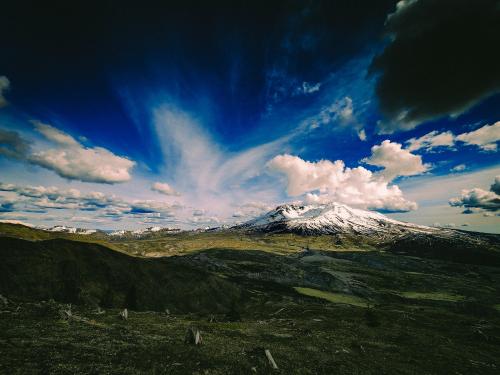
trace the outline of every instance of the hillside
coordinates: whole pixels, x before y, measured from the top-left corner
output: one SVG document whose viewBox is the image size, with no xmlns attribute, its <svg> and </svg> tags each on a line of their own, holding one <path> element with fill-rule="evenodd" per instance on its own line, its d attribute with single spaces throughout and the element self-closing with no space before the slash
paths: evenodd
<svg viewBox="0 0 500 375">
<path fill-rule="evenodd" d="M 173 258 L 167 259 L 148 259 L 132 257 L 111 250 L 101 245 L 60 239 L 33 242 L 11 238 L 0 237 L 0 294 L 8 297 L 12 296 L 24 300 L 46 300 L 53 299 L 62 302 L 108 307 L 126 307 L 137 310 L 153 310 L 162 311 L 166 308 L 176 311 L 185 312 L 194 310 L 215 312 L 228 311 L 231 305 L 241 299 L 242 291 L 238 287 L 217 276 L 192 267 Z"/>
<path fill-rule="evenodd" d="M 197 374 L 271 373 L 264 349 L 270 350 L 279 367 L 274 373 L 330 374 L 333 368 L 338 374 L 423 373 L 436 374 L 451 373 L 494 374 L 500 366 L 497 351 L 500 340 L 500 268 L 452 262 L 374 251 L 295 251 L 281 254 L 271 251 L 219 249 L 214 248 L 166 258 L 131 257 L 96 244 L 59 239 L 34 242 L 10 238 L 0 238 L 0 292 L 7 300 L 0 300 L 0 372 L 26 374 L 43 372 L 57 374 L 81 373 L 134 374 L 146 373 Z M 186 328 L 194 326 L 201 330 L 204 345 L 197 347 L 183 343 Z M 129 320 L 121 320 L 118 314 L 124 306 L 129 308 Z M 72 318 L 63 317 L 68 301 L 72 303 Z"/>
</svg>

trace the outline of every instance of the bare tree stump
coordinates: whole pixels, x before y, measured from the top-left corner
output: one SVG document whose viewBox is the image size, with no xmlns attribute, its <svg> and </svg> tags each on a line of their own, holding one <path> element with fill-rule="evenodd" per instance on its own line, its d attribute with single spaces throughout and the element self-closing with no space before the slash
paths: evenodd
<svg viewBox="0 0 500 375">
<path fill-rule="evenodd" d="M 128 318 L 128 311 L 126 307 L 119 315 L 122 320 L 127 320 Z"/>
<path fill-rule="evenodd" d="M 197 346 L 202 344 L 202 339 L 201 332 L 197 329 L 193 327 L 189 327 L 186 332 L 184 342 L 187 344 L 189 344 Z"/>
<path fill-rule="evenodd" d="M 267 349 L 265 349 L 265 354 L 268 360 L 270 366 L 274 369 L 278 369 L 278 367 L 272 356 L 270 351 Z"/>
<path fill-rule="evenodd" d="M 105 314 L 105 310 L 102 309 L 98 306 L 96 309 L 95 314 L 100 315 Z"/>
</svg>

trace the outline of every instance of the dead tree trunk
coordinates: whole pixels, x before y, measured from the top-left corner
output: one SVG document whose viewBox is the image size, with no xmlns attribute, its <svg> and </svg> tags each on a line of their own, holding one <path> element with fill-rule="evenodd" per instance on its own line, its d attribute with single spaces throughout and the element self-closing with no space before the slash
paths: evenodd
<svg viewBox="0 0 500 375">
<path fill-rule="evenodd" d="M 128 319 L 128 311 L 126 307 L 121 313 L 120 311 L 119 317 L 120 315 L 121 319 L 126 320 Z"/>
<path fill-rule="evenodd" d="M 272 356 L 270 351 L 267 349 L 265 349 L 265 354 L 268 360 L 270 366 L 274 369 L 278 369 L 278 367 Z"/>
<path fill-rule="evenodd" d="M 197 346 L 202 344 L 202 339 L 201 332 L 197 329 L 193 327 L 189 327 L 186 332 L 184 342 L 187 344 L 189 344 Z"/>
</svg>

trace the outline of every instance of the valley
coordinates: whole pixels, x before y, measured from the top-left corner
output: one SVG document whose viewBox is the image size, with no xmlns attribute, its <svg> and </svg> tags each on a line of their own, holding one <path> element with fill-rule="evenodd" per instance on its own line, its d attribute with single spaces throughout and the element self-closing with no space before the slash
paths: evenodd
<svg viewBox="0 0 500 375">
<path fill-rule="evenodd" d="M 144 373 L 203 374 L 260 373 L 338 374 L 422 373 L 495 374 L 500 366 L 497 351 L 500 340 L 500 264 L 496 257 L 495 238 L 489 238 L 489 248 L 463 249 L 453 254 L 453 262 L 441 253 L 439 246 L 415 247 L 407 255 L 390 247 L 380 248 L 345 234 L 340 239 L 331 235 L 304 236 L 292 233 L 259 233 L 237 230 L 154 234 L 138 238 L 46 232 L 31 228 L 2 224 L 0 243 L 0 294 L 6 298 L 0 313 L 0 373 L 16 368 L 19 374 L 42 373 L 66 374 L 75 373 L 134 374 Z M 184 343 L 185 331 L 193 326 L 201 332 L 204 344 L 195 346 Z M 265 355 L 265 349 L 271 352 L 279 369 L 272 369 Z M 119 312 L 128 308 L 128 320 L 120 319 Z M 72 318 L 63 316 L 70 307 Z"/>
</svg>

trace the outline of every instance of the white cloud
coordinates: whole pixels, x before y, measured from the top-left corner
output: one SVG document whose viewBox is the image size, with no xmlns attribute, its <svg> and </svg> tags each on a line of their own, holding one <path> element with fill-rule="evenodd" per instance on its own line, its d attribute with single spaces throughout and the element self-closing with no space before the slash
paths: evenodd
<svg viewBox="0 0 500 375">
<path fill-rule="evenodd" d="M 293 93 L 293 96 L 311 94 L 319 91 L 321 87 L 321 82 L 316 83 L 314 84 L 307 82 L 304 81 L 301 86 L 297 87 Z"/>
<path fill-rule="evenodd" d="M 429 165 L 423 164 L 421 156 L 412 154 L 407 150 L 402 148 L 401 144 L 392 142 L 388 140 L 384 140 L 380 145 L 375 145 L 371 148 L 372 153 L 370 157 L 362 159 L 362 162 L 371 165 L 382 167 L 384 169 L 377 173 L 387 181 L 391 181 L 398 176 L 411 176 L 420 174 L 425 172 L 429 169 Z"/>
<path fill-rule="evenodd" d="M 80 145 L 73 137 L 48 124 L 45 124 L 37 120 L 33 120 L 32 122 L 36 130 L 41 134 L 48 140 L 54 143 L 62 146 L 77 147 Z"/>
<path fill-rule="evenodd" d="M 182 191 L 182 200 L 193 207 L 211 212 L 219 217 L 230 217 L 234 211 L 234 207 L 249 201 L 258 201 L 269 202 L 275 200 L 278 192 L 254 181 L 262 176 L 265 163 L 281 149 L 290 137 L 285 137 L 237 152 L 228 152 L 218 145 L 193 117 L 186 113 L 170 106 L 166 105 L 158 108 L 154 113 L 154 126 L 160 140 L 165 162 L 165 177 L 174 181 L 178 190 Z"/>
<path fill-rule="evenodd" d="M 29 142 L 20 136 L 17 132 L 0 130 L 0 154 L 10 158 L 20 160 L 52 170 L 60 176 L 68 179 L 89 182 L 106 183 L 111 184 L 125 182 L 131 180 L 130 171 L 136 163 L 128 158 L 115 155 L 110 151 L 101 147 L 87 147 L 83 145 L 70 135 L 52 126 L 33 120 L 34 128 L 48 141 L 56 147 L 50 148 L 45 148 L 40 144 L 36 143 L 37 149 L 33 151 Z"/>
<path fill-rule="evenodd" d="M 136 163 L 127 158 L 115 155 L 110 151 L 101 147 L 96 147 L 92 148 L 84 146 L 71 136 L 49 125 L 35 122 L 35 128 L 39 132 L 48 140 L 57 145 L 57 148 L 44 149 L 31 153 L 28 157 L 28 161 L 32 163 L 43 167 L 52 170 L 62 177 L 87 182 L 107 183 L 111 184 L 125 182 L 131 179 L 130 171 Z"/>
<path fill-rule="evenodd" d="M 361 141 L 365 141 L 367 140 L 367 136 L 365 131 L 364 129 L 360 129 L 358 132 L 358 136 Z"/>
<path fill-rule="evenodd" d="M 474 145 L 480 148 L 485 151 L 497 151 L 497 143 L 500 139 L 500 121 L 498 121 L 491 125 L 486 125 L 482 127 L 471 132 L 461 134 L 456 137 L 457 141 L 463 142 L 468 145 Z"/>
<path fill-rule="evenodd" d="M 457 165 L 450 169 L 451 172 L 462 172 L 466 170 L 467 168 L 465 164 L 461 164 Z"/>
<path fill-rule="evenodd" d="M 25 186 L 10 184 L 0 183 L 0 191 L 7 192 L 15 194 L 15 197 L 4 201 L 5 205 L 3 211 L 23 211 L 32 212 L 37 210 L 42 212 L 48 209 L 65 210 L 77 210 L 83 212 L 96 212 L 102 217 L 112 217 L 116 218 L 125 216 L 136 217 L 155 217 L 160 218 L 171 217 L 174 211 L 184 208 L 176 203 L 172 204 L 160 201 L 146 200 L 139 200 L 127 201 L 114 195 L 110 195 L 99 192 L 82 192 L 77 189 L 63 189 L 52 186 L 48 187 L 44 186 Z"/>
<path fill-rule="evenodd" d="M 416 203 L 406 200 L 398 186 L 394 185 L 389 185 L 387 181 L 375 175 L 370 171 L 362 167 L 352 168 L 347 168 L 342 160 L 333 161 L 323 160 L 316 162 L 309 162 L 295 156 L 285 154 L 277 156 L 267 164 L 271 172 L 281 172 L 287 177 L 287 192 L 289 196 L 296 196 L 305 195 L 305 200 L 310 203 L 339 202 L 358 207 L 372 209 L 391 211 L 405 211 L 417 209 Z"/>
<path fill-rule="evenodd" d="M 412 151 L 423 149 L 427 151 L 440 147 L 445 148 L 449 148 L 454 146 L 455 142 L 455 137 L 452 132 L 448 131 L 440 133 L 437 131 L 433 131 L 423 136 L 418 138 L 412 138 L 405 142 L 408 144 L 407 150 Z"/>
<path fill-rule="evenodd" d="M 156 182 L 152 185 L 151 190 L 152 190 L 165 195 L 170 196 L 180 196 L 181 194 L 174 189 L 167 183 L 164 183 Z"/>
<path fill-rule="evenodd" d="M 0 108 L 6 106 L 8 103 L 6 99 L 5 98 L 5 93 L 10 87 L 10 83 L 9 79 L 5 76 L 0 76 Z"/>
<path fill-rule="evenodd" d="M 484 151 L 497 151 L 497 143 L 500 139 L 500 121 L 492 125 L 485 125 L 471 132 L 455 135 L 450 131 L 440 133 L 437 131 L 433 131 L 418 138 L 412 138 L 405 142 L 408 144 L 407 150 L 412 151 L 423 150 L 427 152 L 431 152 L 435 149 L 452 148 L 459 142 L 469 145 L 477 146 Z"/>
</svg>

